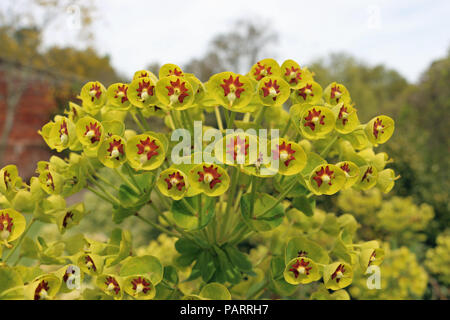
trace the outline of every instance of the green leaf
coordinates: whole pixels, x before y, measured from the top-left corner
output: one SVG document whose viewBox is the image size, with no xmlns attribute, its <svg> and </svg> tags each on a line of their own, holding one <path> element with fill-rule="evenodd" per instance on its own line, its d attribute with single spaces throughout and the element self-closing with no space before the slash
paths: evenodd
<svg viewBox="0 0 450 320">
<path fill-rule="evenodd" d="M 206 285 L 201 289 L 200 295 L 202 298 L 214 300 L 231 300 L 231 295 L 226 287 L 218 283 L 211 283 Z"/>
<path fill-rule="evenodd" d="M 250 261 L 247 256 L 236 248 L 236 247 L 228 245 L 224 248 L 232 264 L 237 267 L 240 271 L 245 272 L 251 272 L 253 267 Z"/>
<path fill-rule="evenodd" d="M 199 214 L 198 200 L 199 195 L 196 197 L 186 198 L 182 200 L 173 201 L 171 211 L 176 224 L 183 228 L 191 231 L 203 229 L 205 227 L 211 222 L 215 214 L 215 199 L 211 197 L 202 197 L 202 212 L 203 213 Z M 189 205 L 195 212 L 195 214 L 192 213 L 188 206 Z M 186 201 L 188 204 L 187 206 Z"/>
<path fill-rule="evenodd" d="M 264 193 L 257 193 L 255 197 L 254 204 L 254 210 L 252 216 L 250 211 L 251 206 L 250 202 L 252 201 L 251 194 L 246 194 L 242 197 L 240 202 L 242 215 L 247 224 L 257 231 L 267 231 L 271 230 L 275 228 L 281 224 L 284 216 L 284 206 L 280 203 L 278 204 L 272 209 L 267 212 L 265 212 L 268 208 L 272 207 L 277 201 L 274 197 Z"/>
<path fill-rule="evenodd" d="M 299 210 L 307 216 L 311 217 L 314 213 L 315 207 L 316 202 L 314 198 L 307 198 L 306 196 L 302 195 L 302 196 L 294 198 L 292 202 L 292 206 L 297 209 Z"/>
<path fill-rule="evenodd" d="M 143 275 L 148 274 L 153 285 L 157 284 L 162 280 L 163 276 L 163 267 L 159 260 L 153 256 L 147 255 L 145 256 L 135 257 L 131 257 L 125 260 L 120 270 L 120 276 L 124 277 L 134 275 Z"/>
<path fill-rule="evenodd" d="M 0 300 L 4 300 L 23 299 L 24 292 L 23 285 L 24 285 L 19 273 L 13 269 L 4 265 L 3 267 L 0 267 Z"/>
</svg>

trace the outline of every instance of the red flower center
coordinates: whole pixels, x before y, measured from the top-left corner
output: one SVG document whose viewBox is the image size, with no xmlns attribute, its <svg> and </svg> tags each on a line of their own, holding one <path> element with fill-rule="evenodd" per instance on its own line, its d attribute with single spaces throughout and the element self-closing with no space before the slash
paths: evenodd
<svg viewBox="0 0 450 320">
<path fill-rule="evenodd" d="M 139 82 L 139 87 L 135 90 L 138 92 L 137 96 L 143 101 L 145 101 L 146 100 L 148 96 L 153 96 L 154 94 L 154 86 L 152 85 L 151 84 L 150 80 L 146 81 L 147 80 L 141 80 L 143 81 Z"/>
<path fill-rule="evenodd" d="M 122 104 L 127 101 L 128 101 L 127 94 L 128 86 L 124 85 L 119 85 L 116 91 L 115 90 L 115 94 L 114 98 L 116 99 L 119 97 L 121 98 L 121 102 Z"/>
<path fill-rule="evenodd" d="M 216 184 L 221 182 L 220 178 L 221 176 L 222 175 L 218 173 L 218 168 L 216 168 L 212 164 L 210 167 L 204 166 L 203 167 L 203 171 L 198 171 L 199 178 L 198 180 L 199 182 L 203 182 L 210 185 L 210 189 L 213 189 Z"/>
<path fill-rule="evenodd" d="M 235 136 L 234 139 L 230 139 L 230 141 L 228 145 L 227 144 L 227 149 L 226 153 L 231 154 L 233 157 L 234 161 L 236 161 L 237 156 L 246 156 L 248 153 L 249 144 L 246 140 L 246 139 L 242 140 L 239 136 Z"/>
<path fill-rule="evenodd" d="M 133 286 L 133 290 L 135 290 L 137 294 L 138 293 L 143 292 L 145 295 L 150 289 L 151 291 L 150 283 L 145 280 L 144 278 L 140 277 L 139 277 L 132 280 L 131 283 Z"/>
<path fill-rule="evenodd" d="M 262 89 L 264 97 L 269 96 L 271 96 L 274 101 L 276 101 L 277 95 L 280 93 L 279 86 L 277 83 L 277 80 L 274 80 L 273 83 L 271 78 L 269 81 L 264 83 L 264 87 L 262 87 Z"/>
<path fill-rule="evenodd" d="M 43 280 L 39 283 L 39 284 L 35 290 L 34 299 L 35 300 L 39 300 L 44 297 L 45 298 L 49 289 L 50 289 L 47 281 Z"/>
<path fill-rule="evenodd" d="M 285 76 L 289 77 L 290 78 L 289 83 L 291 84 L 296 83 L 294 84 L 298 84 L 299 80 L 301 80 L 301 70 L 300 68 L 296 68 L 293 66 L 290 67 L 292 68 L 286 68 Z"/>
<path fill-rule="evenodd" d="M 296 158 L 293 155 L 296 151 L 291 148 L 291 144 L 286 144 L 285 140 L 281 145 L 276 145 L 276 149 L 272 151 L 273 155 L 273 159 L 279 159 L 284 162 L 285 167 L 289 166 L 290 162 Z"/>
<path fill-rule="evenodd" d="M 171 103 L 172 101 L 173 103 L 172 98 L 175 100 L 179 100 L 177 101 L 182 104 L 185 98 L 186 97 L 190 95 L 187 93 L 188 89 L 186 87 L 186 82 L 182 82 L 180 81 L 182 80 L 178 79 L 175 81 L 170 81 L 170 86 L 166 86 L 166 89 L 168 89 L 168 96 L 172 97 L 171 98 Z"/>
<path fill-rule="evenodd" d="M 380 131 L 382 135 L 384 132 L 384 130 L 382 130 L 386 127 L 382 124 L 382 120 L 378 118 L 377 118 L 373 126 L 373 134 L 377 140 Z"/>
<path fill-rule="evenodd" d="M 90 89 L 91 101 L 93 102 L 94 100 L 94 96 L 97 99 L 99 99 L 102 93 L 100 85 L 99 85 L 95 83 L 95 85 L 94 83 Z"/>
<path fill-rule="evenodd" d="M 51 173 L 49 171 L 47 174 L 47 179 L 46 183 L 48 187 L 49 187 L 53 190 L 55 190 L 55 187 L 53 177 Z"/>
<path fill-rule="evenodd" d="M 307 99 L 308 95 L 312 97 L 313 96 L 314 96 L 312 89 L 312 84 L 306 84 L 305 86 L 297 90 L 297 95 L 302 97 L 305 101 Z"/>
<path fill-rule="evenodd" d="M 93 260 L 90 256 L 86 256 L 85 259 L 85 264 L 87 265 L 88 269 L 90 269 L 94 271 L 95 273 L 97 270 L 97 269 L 95 264 Z"/>
<path fill-rule="evenodd" d="M 63 227 L 66 228 L 68 224 L 70 219 L 73 219 L 73 213 L 70 211 L 68 211 L 64 217 L 63 222 Z"/>
<path fill-rule="evenodd" d="M 368 167 L 365 172 L 362 178 L 361 182 L 363 182 L 365 180 L 368 182 L 370 182 L 370 178 L 372 173 L 373 173 L 373 169 L 372 167 Z"/>
<path fill-rule="evenodd" d="M 108 289 L 113 290 L 117 296 L 118 293 L 119 295 L 120 289 L 120 287 L 118 283 L 115 278 L 114 278 L 110 276 L 108 278 L 107 276 L 105 283 L 108 287 Z"/>
<path fill-rule="evenodd" d="M 348 173 L 350 172 L 349 164 L 348 163 L 345 163 L 339 167 L 345 172 Z"/>
<path fill-rule="evenodd" d="M 113 142 L 109 143 L 109 147 L 107 150 L 109 153 L 111 158 L 116 158 L 114 159 L 119 160 L 119 158 L 122 153 L 123 156 L 124 152 L 124 146 L 119 138 L 119 140 L 117 140 L 113 139 Z"/>
<path fill-rule="evenodd" d="M 347 107 L 346 107 L 343 105 L 340 109 L 338 117 L 338 119 L 342 119 L 342 124 L 345 126 L 348 121 L 348 117 L 349 115 Z"/>
<path fill-rule="evenodd" d="M 13 219 L 10 217 L 8 213 L 2 213 L 0 216 L 0 231 L 4 231 L 5 229 L 9 232 L 12 232 L 13 223 Z"/>
<path fill-rule="evenodd" d="M 165 179 L 165 183 L 166 182 L 168 186 L 168 190 L 172 190 L 171 189 L 174 185 L 179 190 L 177 191 L 181 191 L 185 185 L 184 179 L 180 172 L 176 172 L 172 174 L 169 174 L 169 177 Z"/>
<path fill-rule="evenodd" d="M 331 99 L 336 99 L 337 104 L 338 103 L 340 98 L 342 94 L 342 92 L 341 92 L 339 87 L 336 84 L 335 86 L 331 88 Z"/>
<path fill-rule="evenodd" d="M 9 188 L 9 184 L 13 181 L 12 180 L 10 176 L 10 173 L 9 172 L 5 170 L 4 173 L 4 177 L 3 177 L 5 185 L 7 189 Z"/>
<path fill-rule="evenodd" d="M 266 76 L 270 75 L 272 74 L 271 69 L 271 67 L 267 67 L 259 62 L 258 62 L 256 67 L 255 68 L 254 77 L 255 75 L 256 80 L 260 80 Z"/>
<path fill-rule="evenodd" d="M 234 100 L 234 98 L 240 98 L 241 93 L 245 91 L 246 90 L 242 88 L 244 84 L 239 81 L 239 76 L 237 76 L 234 80 L 232 74 L 228 79 L 224 79 L 222 84 L 220 84 L 224 91 L 224 96 L 229 98 L 230 99 Z M 230 97 L 227 96 L 231 93 Z"/>
<path fill-rule="evenodd" d="M 100 125 L 96 122 L 94 123 L 90 123 L 90 124 L 86 126 L 85 136 L 89 138 L 92 144 L 93 143 L 100 141 L 101 135 L 101 130 Z"/>
<path fill-rule="evenodd" d="M 332 275 L 331 277 L 333 280 L 336 279 L 336 282 L 339 283 L 339 282 L 343 276 L 345 271 L 344 265 L 343 264 L 339 264 L 339 265 L 335 271 Z"/>
<path fill-rule="evenodd" d="M 310 127 L 312 131 L 314 131 L 317 123 L 318 123 L 322 125 L 326 124 L 324 122 L 325 115 L 321 115 L 321 111 L 319 110 L 318 112 L 314 107 L 313 109 L 308 111 L 308 115 L 304 118 L 306 121 L 304 125 L 306 127 Z"/>
<path fill-rule="evenodd" d="M 316 175 L 313 178 L 316 182 L 319 188 L 322 184 L 323 183 L 329 183 L 327 184 L 331 186 L 332 184 L 332 180 L 334 171 L 331 171 L 327 165 L 325 168 L 323 167 L 318 171 L 315 172 Z"/>
<path fill-rule="evenodd" d="M 376 259 L 376 251 L 373 251 L 373 252 L 369 258 L 368 266 L 370 266 L 372 262 Z"/>
<path fill-rule="evenodd" d="M 67 138 L 68 134 L 68 130 L 66 121 L 64 120 L 61 125 L 60 128 L 59 132 L 60 136 L 60 139 L 64 134 Z"/>
<path fill-rule="evenodd" d="M 160 147 L 156 144 L 155 140 L 150 140 L 150 136 L 149 138 L 148 136 L 146 140 L 140 140 L 140 143 L 136 145 L 138 149 L 138 154 L 146 154 L 147 160 L 148 161 L 154 156 L 158 155 L 160 153 L 156 150 Z"/>
<path fill-rule="evenodd" d="M 301 274 L 304 274 L 309 275 L 309 273 L 312 268 L 313 267 L 308 267 L 308 266 L 310 262 L 303 259 L 297 259 L 295 263 L 293 264 L 289 270 L 290 271 L 294 273 L 295 278 L 299 278 L 297 277 Z"/>
<path fill-rule="evenodd" d="M 177 69 L 178 68 L 175 68 L 172 70 L 173 69 L 169 70 L 169 75 L 181 76 L 183 75 L 182 71 Z"/>
</svg>

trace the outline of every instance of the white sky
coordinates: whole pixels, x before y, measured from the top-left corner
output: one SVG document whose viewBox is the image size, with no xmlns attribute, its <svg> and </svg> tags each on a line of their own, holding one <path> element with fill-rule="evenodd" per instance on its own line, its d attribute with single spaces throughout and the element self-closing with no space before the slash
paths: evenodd
<svg viewBox="0 0 450 320">
<path fill-rule="evenodd" d="M 184 64 L 194 57 L 201 57 L 207 49 L 209 41 L 218 33 L 227 32 L 236 19 L 261 19 L 268 22 L 279 37 L 278 45 L 272 50 L 279 63 L 288 58 L 296 60 L 302 65 L 333 52 L 344 51 L 372 65 L 382 63 L 397 70 L 410 81 L 415 81 L 434 59 L 444 57 L 450 47 L 450 1 L 386 0 L 360 1 L 342 0 L 319 1 L 231 0 L 222 1 L 212 0 L 181 0 L 158 1 L 130 0 L 94 0 L 98 8 L 97 19 L 94 25 L 95 46 L 101 53 L 110 55 L 115 68 L 127 77 L 152 62 Z M 72 44 L 75 38 L 74 28 L 67 23 L 61 23 L 46 34 L 45 43 L 50 44 Z"/>
</svg>

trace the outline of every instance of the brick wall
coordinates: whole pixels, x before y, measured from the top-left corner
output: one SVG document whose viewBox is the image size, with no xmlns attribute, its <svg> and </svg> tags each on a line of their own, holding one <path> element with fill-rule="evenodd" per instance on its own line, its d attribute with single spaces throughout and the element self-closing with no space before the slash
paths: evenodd
<svg viewBox="0 0 450 320">
<path fill-rule="evenodd" d="M 39 134 L 38 131 L 44 124 L 50 120 L 50 116 L 57 110 L 57 105 L 52 93 L 51 86 L 47 80 L 35 80 L 32 84 L 28 85 L 21 96 L 16 108 L 14 124 L 10 133 L 7 146 L 6 151 L 2 158 L 1 167 L 8 164 L 16 164 L 19 170 L 19 174 L 24 178 L 28 178 L 33 175 L 36 168 L 37 161 L 42 160 L 48 160 L 52 153 Z M 6 72 L 0 72 L 0 133 L 3 132 L 6 113 L 6 102 L 4 98 L 7 94 L 6 82 L 8 78 Z"/>
</svg>

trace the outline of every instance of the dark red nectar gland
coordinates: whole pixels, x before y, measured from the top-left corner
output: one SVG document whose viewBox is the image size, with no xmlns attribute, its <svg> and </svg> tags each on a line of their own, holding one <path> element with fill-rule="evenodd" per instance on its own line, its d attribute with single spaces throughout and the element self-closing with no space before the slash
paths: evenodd
<svg viewBox="0 0 450 320">
<path fill-rule="evenodd" d="M 9 236 L 12 231 L 13 224 L 13 220 L 9 215 L 8 213 L 2 213 L 0 216 L 0 240 L 6 240 Z"/>
<path fill-rule="evenodd" d="M 198 171 L 199 178 L 198 181 L 207 184 L 209 184 L 210 189 L 213 189 L 216 184 L 221 182 L 220 178 L 221 176 L 222 175 L 218 173 L 218 168 L 211 165 L 210 167 L 204 166 L 203 167 L 203 171 Z"/>
<path fill-rule="evenodd" d="M 146 140 L 140 140 L 140 143 L 136 145 L 138 149 L 138 154 L 141 155 L 140 161 L 143 163 L 150 160 L 154 156 L 156 156 L 160 153 L 156 150 L 160 147 L 156 144 L 155 140 L 150 140 L 150 136 L 149 138 L 148 136 Z"/>
<path fill-rule="evenodd" d="M 91 102 L 94 102 L 94 98 L 99 99 L 102 93 L 100 85 L 95 83 L 95 85 L 94 83 L 90 89 L 89 94 L 91 97 Z"/>
<path fill-rule="evenodd" d="M 179 172 L 174 172 L 176 173 L 171 174 L 170 173 L 168 178 L 164 179 L 167 184 L 168 190 L 170 190 L 175 186 L 179 192 L 180 191 L 181 191 L 185 185 L 184 179 Z"/>
<path fill-rule="evenodd" d="M 123 155 L 124 153 L 124 146 L 119 138 L 119 140 L 117 140 L 113 139 L 113 142 L 109 143 L 109 148 L 106 150 L 109 152 L 110 158 L 118 160 L 120 159 L 120 155 Z"/>
<path fill-rule="evenodd" d="M 319 110 L 317 111 L 314 107 L 313 109 L 308 111 L 308 115 L 304 118 L 306 122 L 305 122 L 304 126 L 306 127 L 310 127 L 310 128 L 313 132 L 316 128 L 316 124 L 325 125 L 324 121 L 325 115 L 321 115 L 321 111 Z"/>
<path fill-rule="evenodd" d="M 119 85 L 116 91 L 115 90 L 115 94 L 114 99 L 121 98 L 121 102 L 122 104 L 127 101 L 128 101 L 127 94 L 128 87 L 125 85 Z"/>
<path fill-rule="evenodd" d="M 190 94 L 187 93 L 188 89 L 186 87 L 186 83 L 185 81 L 181 82 L 181 81 L 182 80 L 178 79 L 175 81 L 170 81 L 170 86 L 166 86 L 166 89 L 168 89 L 168 95 L 170 98 L 170 103 L 172 104 L 177 102 L 178 101 L 179 103 L 183 103 L 184 99 Z"/>
<path fill-rule="evenodd" d="M 385 133 L 383 129 L 386 127 L 382 124 L 382 120 L 378 118 L 377 118 L 375 122 L 374 121 L 373 130 L 373 134 L 377 140 L 379 134 L 380 134 L 381 131 L 381 134 Z"/>
<path fill-rule="evenodd" d="M 135 294 L 138 294 L 142 292 L 145 294 L 147 294 L 147 292 L 151 290 L 151 286 L 149 282 L 147 282 L 144 278 L 140 277 L 139 277 L 132 280 L 131 283 L 133 287 L 132 287 L 135 292 Z"/>
<path fill-rule="evenodd" d="M 259 62 L 258 61 L 256 68 L 255 66 L 255 70 L 254 75 L 257 81 L 261 80 L 263 78 L 272 74 L 271 69 L 271 67 L 267 67 Z"/>
<path fill-rule="evenodd" d="M 316 175 L 313 178 L 316 182 L 319 188 L 322 184 L 323 183 L 329 183 L 327 184 L 331 186 L 332 184 L 332 180 L 334 171 L 331 171 L 327 165 L 325 168 L 323 167 L 318 171 L 315 172 Z"/>
<path fill-rule="evenodd" d="M 105 288 L 109 291 L 114 291 L 115 294 L 118 295 L 120 291 L 120 287 L 118 283 L 115 278 L 114 278 L 110 276 L 106 278 L 105 285 L 107 285 L 107 288 Z"/>
<path fill-rule="evenodd" d="M 289 165 L 291 161 L 296 159 L 293 155 L 296 151 L 291 148 L 291 144 L 287 144 L 284 140 L 281 145 L 277 145 L 275 150 L 272 151 L 274 160 L 278 159 L 282 161 L 286 167 L 289 166 Z"/>
<path fill-rule="evenodd" d="M 343 105 L 340 109 L 338 117 L 338 119 L 342 119 L 342 124 L 345 126 L 348 121 L 348 117 L 350 114 L 348 112 L 348 108 Z"/>
<path fill-rule="evenodd" d="M 85 259 L 85 263 L 88 269 L 92 270 L 92 271 L 96 272 L 97 270 L 96 266 L 94 262 L 90 256 L 86 256 Z"/>
<path fill-rule="evenodd" d="M 150 80 L 146 81 L 147 80 L 143 80 L 139 82 L 139 87 L 135 90 L 139 93 L 137 95 L 143 103 L 144 102 L 149 98 L 149 96 L 154 96 L 154 86 L 152 85 L 151 84 Z"/>
<path fill-rule="evenodd" d="M 244 84 L 239 81 L 239 76 L 237 76 L 234 80 L 232 74 L 228 79 L 224 79 L 222 84 L 220 84 L 224 91 L 224 96 L 227 97 L 227 98 L 231 105 L 236 99 L 236 98 L 240 98 L 242 92 L 246 91 L 244 90 L 246 89 L 242 88 Z"/>
<path fill-rule="evenodd" d="M 235 136 L 233 140 L 233 138 L 229 140 L 229 144 L 227 144 L 227 149 L 226 153 L 231 155 L 233 156 L 233 160 L 236 161 L 237 157 L 239 156 L 240 160 L 243 156 L 245 160 L 245 157 L 248 153 L 249 143 L 246 141 L 237 136 Z M 239 161 L 242 162 L 244 161 Z"/>
<path fill-rule="evenodd" d="M 34 296 L 34 300 L 44 300 L 48 298 L 48 292 L 50 289 L 47 281 L 43 280 L 38 284 L 38 285 L 36 289 L 35 290 Z"/>
<path fill-rule="evenodd" d="M 300 96 L 306 101 L 308 95 L 312 97 L 314 96 L 312 89 L 312 84 L 306 84 L 305 86 L 297 90 L 297 95 Z"/>
<path fill-rule="evenodd" d="M 286 68 L 286 71 L 284 75 L 290 79 L 289 82 L 291 84 L 298 84 L 298 82 L 302 79 L 301 76 L 301 70 L 302 69 L 291 66 L 291 68 Z"/>
<path fill-rule="evenodd" d="M 331 279 L 336 280 L 337 284 L 342 279 L 344 275 L 345 269 L 343 264 L 339 264 L 339 265 L 333 274 L 332 273 Z"/>
<path fill-rule="evenodd" d="M 331 99 L 336 99 L 336 103 L 338 103 L 341 96 L 342 96 L 342 91 L 341 93 L 340 89 L 336 84 L 335 86 L 331 88 Z"/>
<path fill-rule="evenodd" d="M 289 270 L 290 271 L 294 273 L 295 278 L 298 278 L 299 275 L 305 275 L 303 274 L 309 275 L 310 271 L 313 268 L 308 266 L 310 262 L 303 259 L 297 259 L 295 263 L 293 264 Z"/>
<path fill-rule="evenodd" d="M 69 222 L 71 221 L 69 220 L 73 220 L 73 213 L 70 211 L 68 211 L 64 217 L 63 222 L 62 224 L 65 229 L 67 227 Z"/>
<path fill-rule="evenodd" d="M 273 101 L 276 101 L 277 96 L 280 92 L 279 88 L 281 87 L 277 84 L 277 80 L 272 81 L 272 79 L 268 80 L 270 81 L 264 83 L 264 87 L 262 87 L 263 95 L 265 97 L 270 96 L 268 97 L 272 97 Z"/>
<path fill-rule="evenodd" d="M 85 136 L 89 139 L 90 139 L 91 143 L 93 144 L 101 140 L 101 130 L 100 125 L 96 122 L 94 123 L 90 123 L 90 124 L 86 126 Z"/>
<path fill-rule="evenodd" d="M 370 178 L 372 177 L 373 169 L 371 166 L 367 168 L 362 178 L 361 182 L 363 182 L 365 180 L 368 182 L 370 182 Z"/>
</svg>

